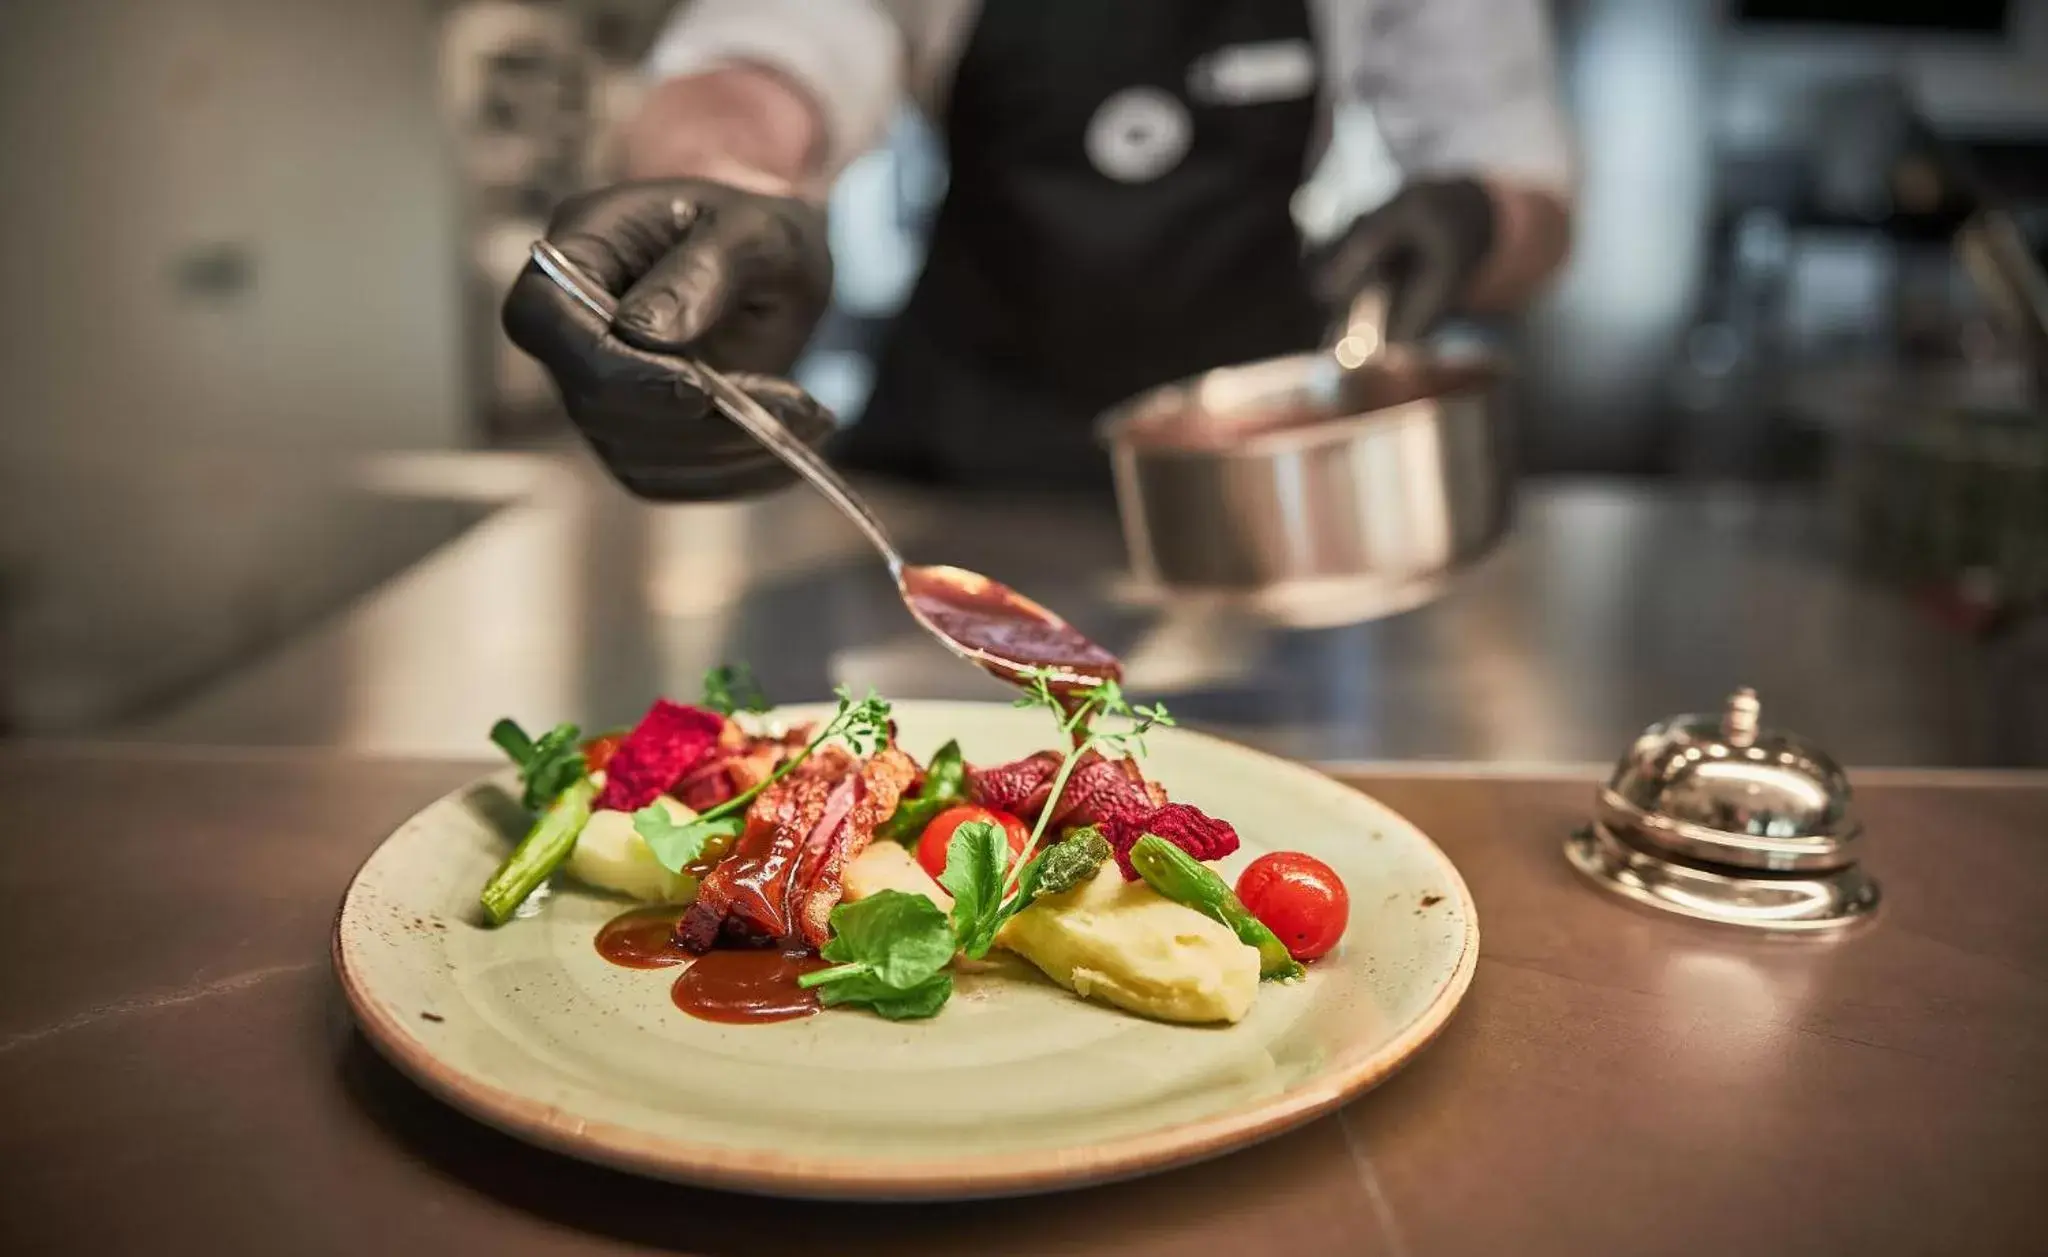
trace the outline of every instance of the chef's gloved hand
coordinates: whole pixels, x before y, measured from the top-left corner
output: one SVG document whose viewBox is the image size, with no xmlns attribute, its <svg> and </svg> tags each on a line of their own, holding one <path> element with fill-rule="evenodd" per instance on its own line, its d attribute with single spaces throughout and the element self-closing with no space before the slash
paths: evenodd
<svg viewBox="0 0 2048 1257">
<path fill-rule="evenodd" d="M 1310 258 L 1311 278 L 1317 297 L 1340 319 L 1354 298 L 1372 284 L 1385 284 L 1389 294 L 1386 339 L 1396 343 L 1416 340 L 1453 309 L 1470 286 L 1493 244 L 1495 229 L 1493 199 L 1482 185 L 1470 178 L 1412 183 L 1383 205 L 1358 217 L 1346 230 Z"/>
<path fill-rule="evenodd" d="M 540 361 L 554 379 L 572 419 L 615 476 L 636 495 L 664 500 L 704 500 L 744 495 L 782 486 L 792 479 L 784 464 L 714 409 L 708 397 L 678 375 L 672 356 L 699 359 L 724 372 L 814 447 L 834 430 L 830 413 L 782 375 L 793 364 L 829 301 L 832 274 L 822 210 L 793 198 L 766 196 L 702 179 L 663 179 L 623 184 L 572 198 L 560 207 L 547 228 L 547 239 L 619 302 L 610 326 L 529 263 L 505 299 L 502 323 L 514 343 Z"/>
</svg>

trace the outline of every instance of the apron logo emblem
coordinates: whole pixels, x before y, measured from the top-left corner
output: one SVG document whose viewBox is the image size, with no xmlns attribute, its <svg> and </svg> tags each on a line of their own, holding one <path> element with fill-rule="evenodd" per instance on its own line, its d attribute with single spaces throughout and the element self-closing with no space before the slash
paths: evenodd
<svg viewBox="0 0 2048 1257">
<path fill-rule="evenodd" d="M 1134 183 L 1153 180 L 1175 167 L 1191 146 L 1192 120 L 1186 107 L 1171 94 L 1153 87 L 1133 87 L 1117 92 L 1104 101 L 1091 118 L 1085 134 L 1085 148 L 1090 161 L 1103 175 L 1121 182 Z"/>
</svg>

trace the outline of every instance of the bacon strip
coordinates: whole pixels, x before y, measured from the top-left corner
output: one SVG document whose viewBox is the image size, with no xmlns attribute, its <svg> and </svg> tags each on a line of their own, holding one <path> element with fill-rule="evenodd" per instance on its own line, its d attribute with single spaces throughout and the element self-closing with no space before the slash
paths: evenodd
<svg viewBox="0 0 2048 1257">
<path fill-rule="evenodd" d="M 719 747 L 682 777 L 669 791 L 687 806 L 700 812 L 724 803 L 767 780 L 781 765 L 810 741 L 812 726 L 796 726 L 780 737 L 748 736 L 738 725 L 729 723 L 727 735 L 721 737 Z"/>
<path fill-rule="evenodd" d="M 692 952 L 708 951 L 722 936 L 749 942 L 802 941 L 816 948 L 827 940 L 830 913 L 841 897 L 844 865 L 866 847 L 876 826 L 894 812 L 903 790 L 916 775 L 915 763 L 892 746 L 861 765 L 842 749 L 828 746 L 754 801 L 732 853 L 702 882 L 696 902 L 678 925 L 678 938 Z"/>
<path fill-rule="evenodd" d="M 874 830 L 894 814 L 905 791 L 918 774 L 917 766 L 907 755 L 891 746 L 864 763 L 841 813 L 828 806 L 827 814 L 808 839 L 791 898 L 791 909 L 807 945 L 820 949 L 830 938 L 829 917 L 842 898 L 844 868 L 871 844 Z"/>
</svg>

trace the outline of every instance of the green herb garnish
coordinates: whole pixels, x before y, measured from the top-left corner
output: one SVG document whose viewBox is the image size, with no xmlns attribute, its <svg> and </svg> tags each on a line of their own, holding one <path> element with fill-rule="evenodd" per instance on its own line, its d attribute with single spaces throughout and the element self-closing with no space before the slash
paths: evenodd
<svg viewBox="0 0 2048 1257">
<path fill-rule="evenodd" d="M 871 691 L 865 699 L 855 700 L 843 685 L 835 691 L 839 705 L 832 719 L 804 748 L 787 760 L 765 781 L 706 811 L 674 831 L 656 830 L 659 840 L 638 824 L 642 813 L 635 813 L 635 826 L 663 867 L 676 874 L 701 855 L 705 845 L 714 839 L 738 834 L 746 809 L 758 795 L 794 770 L 823 744 L 836 738 L 862 759 L 875 753 L 890 739 L 890 707 Z"/>
<path fill-rule="evenodd" d="M 1032 856 L 1012 861 L 1007 837 L 998 825 L 968 821 L 952 834 L 940 884 L 955 898 L 950 919 L 922 896 L 893 890 L 835 909 L 830 920 L 835 935 L 820 955 L 840 963 L 800 979 L 801 986 L 818 988 L 824 1004 L 865 1006 L 890 1020 L 935 1015 L 951 995 L 951 979 L 945 970 L 955 952 L 977 959 L 986 955 L 1003 924 L 1042 895 L 1067 890 L 1091 878 L 1111 853 L 1106 838 L 1090 826 Z M 1017 705 L 1047 707 L 1058 719 L 1063 742 L 1071 747 L 1054 778 L 1050 799 L 1058 800 L 1077 761 L 1091 750 L 1142 755 L 1146 731 L 1174 723 L 1163 706 L 1131 706 L 1113 680 L 1079 693 L 1062 696 L 1052 689 L 1053 673 L 1041 670 L 1026 674 L 1027 694 Z M 1050 803 L 1041 812 L 1025 851 L 1036 851 L 1054 810 Z M 1122 719 L 1126 727 L 1105 729 L 1096 718 Z M 884 900 L 892 905 L 884 910 L 867 907 Z M 943 955 L 932 968 L 925 968 L 942 949 Z"/>
<path fill-rule="evenodd" d="M 708 849 L 719 840 L 731 840 L 738 836 L 744 825 L 743 817 L 731 815 L 709 820 L 700 818 L 685 822 L 677 822 L 661 804 L 656 803 L 633 813 L 633 828 L 664 868 L 677 872 L 700 861 Z"/>
<path fill-rule="evenodd" d="M 733 665 L 721 665 L 706 672 L 702 685 L 702 706 L 728 716 L 740 711 L 759 713 L 770 710 L 770 703 L 748 664 L 742 663 Z"/>
<path fill-rule="evenodd" d="M 953 982 L 946 970 L 956 948 L 955 933 L 938 907 L 922 895 L 891 890 L 834 908 L 830 920 L 833 936 L 819 953 L 835 966 L 802 976 L 798 981 L 803 988 L 820 988 L 820 1000 L 827 1006 L 862 1005 L 891 1020 L 932 1017 L 950 997 Z"/>
<path fill-rule="evenodd" d="M 517 765 L 523 786 L 522 804 L 530 812 L 540 811 L 573 783 L 586 775 L 586 762 L 578 746 L 581 731 L 576 724 L 560 723 L 537 740 L 532 739 L 514 720 L 500 719 L 490 730 L 490 739 Z"/>
<path fill-rule="evenodd" d="M 1056 674 L 1044 668 L 1025 672 L 1026 694 L 1015 702 L 1016 707 L 1048 709 L 1056 719 L 1063 744 L 1071 746 L 1053 780 L 1047 805 L 1042 809 L 1025 850 L 1036 850 L 1074 768 L 1090 750 L 1127 756 L 1145 754 L 1145 736 L 1154 727 L 1171 727 L 1176 723 L 1163 704 L 1134 706 L 1128 703 L 1117 680 L 1107 680 L 1087 690 L 1062 694 L 1052 688 Z M 1121 718 L 1125 727 L 1111 729 L 1102 727 L 1099 717 Z M 1024 864 L 1012 867 L 1005 891 L 1016 885 Z"/>
<path fill-rule="evenodd" d="M 955 898 L 950 922 L 958 950 L 975 960 L 987 955 L 995 933 L 1007 916 L 1004 910 L 1005 875 L 1011 854 L 1008 838 L 1001 826 L 985 821 L 971 821 L 957 826 L 949 841 L 946 865 L 938 882 Z"/>
</svg>

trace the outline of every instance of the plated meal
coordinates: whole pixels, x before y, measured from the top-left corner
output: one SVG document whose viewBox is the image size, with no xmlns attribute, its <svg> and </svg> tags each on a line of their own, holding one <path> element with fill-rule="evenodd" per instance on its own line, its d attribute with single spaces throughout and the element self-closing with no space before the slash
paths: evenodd
<svg viewBox="0 0 2048 1257">
<path fill-rule="evenodd" d="M 758 1192 L 903 1200 L 1037 1191 L 1158 1169 L 1253 1142 L 1324 1112 L 1388 1076 L 1442 1028 L 1471 979 L 1477 948 L 1476 914 L 1458 873 L 1426 837 L 1372 799 L 1310 769 L 1177 727 L 1163 706 L 1131 702 L 1119 687 L 1115 659 L 1035 603 L 971 572 L 921 568 L 906 584 L 914 615 L 962 656 L 1020 689 L 1016 704 L 890 702 L 841 690 L 836 704 L 769 709 L 743 670 L 716 669 L 689 703 L 658 699 L 633 727 L 589 738 L 569 724 L 533 736 L 508 719 L 490 732 L 513 766 L 436 802 L 388 837 L 356 875 L 335 923 L 335 964 L 356 1019 L 385 1055 L 432 1092 L 471 1114 L 542 1145 L 649 1174 Z"/>
<path fill-rule="evenodd" d="M 567 724 L 534 739 L 508 719 L 491 733 L 520 771 L 524 804 L 540 817 L 479 892 L 487 920 L 503 927 L 558 869 L 587 887 L 649 904 L 613 918 L 594 938 L 598 953 L 629 968 L 684 967 L 672 995 L 681 1010 L 712 1022 L 773 1022 L 840 1007 L 899 1021 L 937 1016 L 953 996 L 955 966 L 983 963 L 997 947 L 1022 957 L 1063 988 L 1135 1014 L 1175 1023 L 1236 1023 L 1250 1011 L 1262 981 L 1291 982 L 1337 945 L 1349 921 L 1349 893 L 1336 871 L 1304 852 L 1271 852 L 1248 865 L 1233 888 L 1211 865 L 1240 849 L 1234 826 L 1170 795 L 1141 765 L 1147 733 L 1173 723 L 1163 706 L 1131 705 L 1114 679 L 1064 688 L 1050 669 L 1027 669 L 1019 706 L 1044 713 L 1049 748 L 999 764 L 971 764 L 952 738 L 921 763 L 898 744 L 888 703 L 843 693 L 827 721 L 791 724 L 772 720 L 745 670 L 719 669 L 707 676 L 699 705 L 657 701 L 635 727 L 585 741 Z"/>
</svg>

